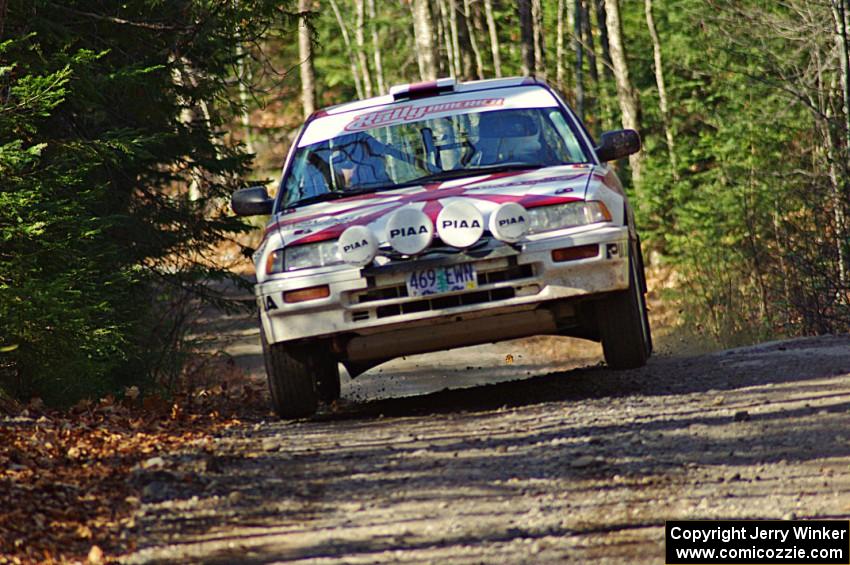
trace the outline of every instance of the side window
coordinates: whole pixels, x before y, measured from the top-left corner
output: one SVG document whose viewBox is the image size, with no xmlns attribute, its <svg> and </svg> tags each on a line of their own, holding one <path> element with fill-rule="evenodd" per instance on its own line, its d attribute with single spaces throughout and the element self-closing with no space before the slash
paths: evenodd
<svg viewBox="0 0 850 565">
<path fill-rule="evenodd" d="M 301 199 L 318 195 L 329 191 L 328 182 L 329 169 L 326 162 L 321 159 L 317 153 L 301 148 L 296 155 L 285 188 L 285 203 L 291 203 Z"/>
<path fill-rule="evenodd" d="M 571 162 L 586 162 L 588 158 L 583 151 L 581 145 L 572 130 L 567 123 L 562 112 L 558 109 L 553 108 L 548 113 L 548 117 L 555 127 L 566 145 L 567 159 Z"/>
</svg>

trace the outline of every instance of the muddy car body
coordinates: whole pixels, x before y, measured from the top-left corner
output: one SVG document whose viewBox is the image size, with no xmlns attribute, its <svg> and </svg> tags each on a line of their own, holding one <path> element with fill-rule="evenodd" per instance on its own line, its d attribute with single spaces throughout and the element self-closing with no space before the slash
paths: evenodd
<svg viewBox="0 0 850 565">
<path fill-rule="evenodd" d="M 262 242 L 254 256 L 257 275 L 256 296 L 273 405 L 282 418 L 313 414 L 319 401 L 339 397 L 338 361 L 354 376 L 394 357 L 540 334 L 566 335 L 601 341 L 607 363 L 616 369 L 643 366 L 652 349 L 644 299 L 645 286 L 639 242 L 631 209 L 615 172 L 606 163 L 639 150 L 638 134 L 628 130 L 604 133 L 597 148 L 574 113 L 548 85 L 529 77 L 457 84 L 451 79 L 392 88 L 390 94 L 319 111 L 307 120 L 288 155 L 277 195 L 273 200 L 261 186 L 234 193 L 233 210 L 243 215 L 272 214 Z"/>
</svg>

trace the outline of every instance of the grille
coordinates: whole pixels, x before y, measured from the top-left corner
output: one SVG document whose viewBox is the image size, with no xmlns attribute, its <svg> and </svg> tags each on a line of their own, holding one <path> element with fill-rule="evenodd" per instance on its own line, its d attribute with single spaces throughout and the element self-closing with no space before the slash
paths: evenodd
<svg viewBox="0 0 850 565">
<path fill-rule="evenodd" d="M 401 304 L 387 305 L 376 308 L 377 319 L 400 315 L 467 305 L 471 305 L 509 299 L 515 297 L 516 291 L 512 288 L 501 288 L 484 291 L 477 291 L 461 294 L 419 300 Z"/>
<path fill-rule="evenodd" d="M 533 276 L 533 269 L 531 265 L 513 265 L 505 269 L 491 271 L 478 273 L 477 277 L 479 287 L 487 284 L 491 284 L 528 278 Z"/>
<path fill-rule="evenodd" d="M 529 278 L 533 276 L 533 269 L 531 265 L 510 265 L 505 268 L 477 273 L 477 282 L 480 286 Z M 402 284 L 387 287 L 370 289 L 354 295 L 354 303 L 361 304 L 377 301 L 389 300 L 408 297 L 406 285 Z M 448 297 L 444 299 L 463 297 L 487 293 L 487 291 L 479 291 Z M 424 307 L 414 312 L 429 310 L 433 308 Z M 491 301 L 484 299 L 469 304 Z M 504 297 L 490 299 L 497 300 L 504 299 Z M 435 301 L 442 300 L 443 298 L 430 300 Z M 427 299 L 420 302 L 430 302 Z M 440 306 L 436 308 L 443 308 L 448 306 Z M 411 306 L 418 303 L 404 305 Z M 464 305 L 468 303 L 463 303 L 458 305 Z"/>
<path fill-rule="evenodd" d="M 481 288 L 490 285 L 528 279 L 534 277 L 534 268 L 530 265 L 517 265 L 515 256 L 499 260 L 498 266 L 484 262 L 476 263 L 478 289 L 449 295 L 425 297 L 412 299 L 408 294 L 406 284 L 400 281 L 407 277 L 402 273 L 398 273 L 389 284 L 376 287 L 375 277 L 368 277 L 369 289 L 353 293 L 350 297 L 351 307 L 358 308 L 351 313 L 352 321 L 363 321 L 374 317 L 378 319 L 401 315 L 486 303 L 514 298 L 518 293 L 525 294 L 530 288 L 521 287 Z M 371 302 L 404 300 L 400 303 L 376 305 L 370 309 Z"/>
</svg>

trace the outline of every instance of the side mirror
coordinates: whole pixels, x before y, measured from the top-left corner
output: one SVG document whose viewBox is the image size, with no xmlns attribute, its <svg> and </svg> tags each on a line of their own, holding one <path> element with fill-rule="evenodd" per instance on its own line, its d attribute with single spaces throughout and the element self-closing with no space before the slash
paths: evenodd
<svg viewBox="0 0 850 565">
<path fill-rule="evenodd" d="M 262 186 L 256 186 L 248 188 L 241 189 L 233 193 L 231 201 L 232 209 L 237 215 L 244 216 L 271 215 L 273 209 L 274 201 L 268 194 L 266 187 Z"/>
<path fill-rule="evenodd" d="M 639 134 L 633 130 L 627 129 L 625 130 L 617 130 L 605 132 L 600 136 L 600 144 L 595 150 L 599 159 L 603 162 L 607 162 L 617 160 L 638 152 L 641 148 L 641 142 Z"/>
</svg>

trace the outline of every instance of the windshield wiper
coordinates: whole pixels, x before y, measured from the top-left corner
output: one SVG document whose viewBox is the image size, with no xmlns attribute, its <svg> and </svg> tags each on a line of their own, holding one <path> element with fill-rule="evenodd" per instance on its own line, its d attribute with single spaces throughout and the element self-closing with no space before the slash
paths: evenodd
<svg viewBox="0 0 850 565">
<path fill-rule="evenodd" d="M 321 202 L 341 199 L 357 195 L 372 193 L 382 189 L 378 188 L 365 188 L 363 189 L 357 189 L 341 191 L 332 191 L 312 196 L 298 200 L 286 206 L 286 208 L 294 208 Z"/>
<path fill-rule="evenodd" d="M 528 163 L 505 163 L 485 166 L 445 170 L 418 178 L 412 183 L 422 183 L 434 181 L 449 180 L 472 176 L 517 170 L 527 170 L 536 169 L 549 165 L 544 165 Z"/>
</svg>

